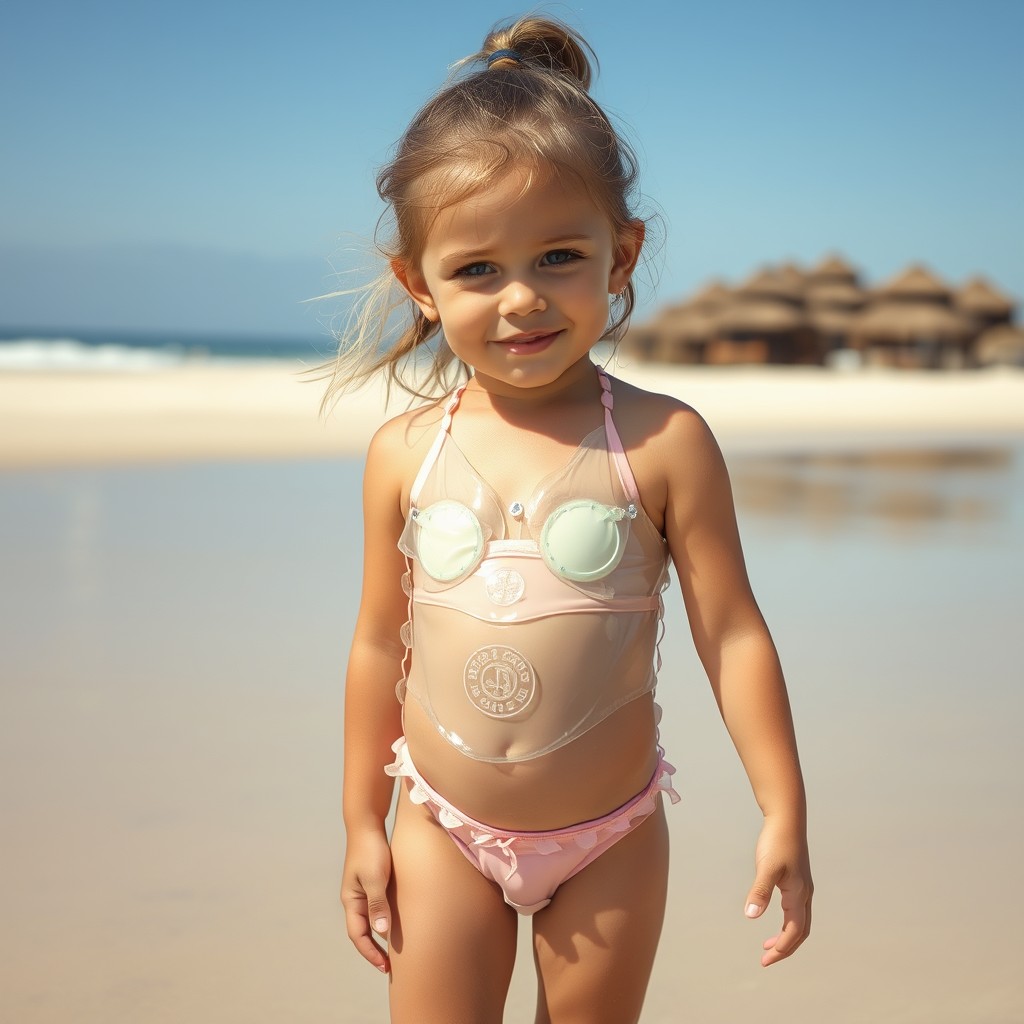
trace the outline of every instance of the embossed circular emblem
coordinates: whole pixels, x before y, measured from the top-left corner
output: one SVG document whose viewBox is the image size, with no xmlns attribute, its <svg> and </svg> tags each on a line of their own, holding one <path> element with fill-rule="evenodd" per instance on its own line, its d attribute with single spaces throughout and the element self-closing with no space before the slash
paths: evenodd
<svg viewBox="0 0 1024 1024">
<path fill-rule="evenodd" d="M 467 660 L 464 672 L 464 684 L 467 695 L 477 709 L 490 717 L 507 718 L 520 713 L 532 700 L 536 691 L 536 677 L 532 665 L 517 651 L 510 647 L 499 645 L 491 645 L 477 649 Z"/>
<path fill-rule="evenodd" d="M 503 606 L 514 604 L 522 598 L 525 590 L 525 581 L 523 577 L 518 571 L 511 569 L 498 569 L 490 574 L 486 579 L 485 588 L 492 603 Z"/>
</svg>

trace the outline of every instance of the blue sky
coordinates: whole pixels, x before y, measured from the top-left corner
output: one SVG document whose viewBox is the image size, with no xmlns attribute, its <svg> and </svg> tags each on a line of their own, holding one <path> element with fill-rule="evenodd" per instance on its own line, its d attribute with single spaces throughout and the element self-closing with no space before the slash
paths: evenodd
<svg viewBox="0 0 1024 1024">
<path fill-rule="evenodd" d="M 523 10 L 503 2 L 393 3 L 110 2 L 56 0 L 7 10 L 0 50 L 0 324 L 316 333 L 316 313 L 298 300 L 330 288 L 329 267 L 351 265 L 351 241 L 370 238 L 380 208 L 373 185 L 374 172 L 418 106 L 443 82 L 448 64 L 476 49 L 492 22 Z M 646 306 L 675 299 L 715 275 L 736 281 L 766 262 L 790 257 L 807 264 L 838 248 L 874 283 L 920 258 L 954 283 L 980 271 L 1024 301 L 1024 3 L 1019 0 L 939 0 L 644 2 L 597 0 L 544 6 L 582 29 L 602 60 L 594 96 L 622 121 L 642 156 L 644 191 L 660 220 L 650 265 L 658 283 Z"/>
</svg>

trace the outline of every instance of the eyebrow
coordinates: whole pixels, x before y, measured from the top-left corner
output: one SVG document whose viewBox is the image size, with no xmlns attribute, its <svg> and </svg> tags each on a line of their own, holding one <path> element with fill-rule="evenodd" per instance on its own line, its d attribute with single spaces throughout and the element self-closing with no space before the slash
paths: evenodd
<svg viewBox="0 0 1024 1024">
<path fill-rule="evenodd" d="M 469 263 L 485 261 L 494 248 L 484 246 L 473 249 L 458 250 L 445 254 L 439 259 L 439 263 L 442 268 L 458 267 Z M 574 232 L 565 234 L 559 234 L 540 241 L 537 246 L 545 249 L 554 246 L 568 246 L 574 243 L 585 243 L 593 241 L 593 236 L 585 233 Z"/>
</svg>

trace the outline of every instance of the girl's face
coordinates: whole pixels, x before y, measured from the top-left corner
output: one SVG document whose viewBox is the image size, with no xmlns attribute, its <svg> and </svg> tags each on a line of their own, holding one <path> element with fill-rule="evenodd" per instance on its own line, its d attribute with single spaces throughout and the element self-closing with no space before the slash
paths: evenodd
<svg viewBox="0 0 1024 1024">
<path fill-rule="evenodd" d="M 608 327 L 609 295 L 626 287 L 644 239 L 641 221 L 627 238 L 617 238 L 607 216 L 584 194 L 563 185 L 553 173 L 524 187 L 523 177 L 512 173 L 495 185 L 440 213 L 429 233 L 419 266 L 394 265 L 395 273 L 428 319 L 442 324 L 446 340 L 455 355 L 473 367 L 479 382 L 498 381 L 521 389 L 552 384 L 584 359 Z"/>
</svg>

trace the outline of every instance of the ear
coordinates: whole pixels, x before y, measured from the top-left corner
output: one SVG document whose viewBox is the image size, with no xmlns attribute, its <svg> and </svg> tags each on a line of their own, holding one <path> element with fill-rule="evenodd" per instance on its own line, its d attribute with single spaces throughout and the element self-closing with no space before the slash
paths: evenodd
<svg viewBox="0 0 1024 1024">
<path fill-rule="evenodd" d="M 619 294 L 627 285 L 638 262 L 644 241 L 646 226 L 642 220 L 630 221 L 629 227 L 619 235 L 616 245 L 614 261 L 609 278 L 608 292 L 612 294 Z"/>
<path fill-rule="evenodd" d="M 396 259 L 389 262 L 394 275 L 402 287 L 413 300 L 427 319 L 432 322 L 438 322 L 439 315 L 422 273 L 419 269 L 402 260 Z"/>
</svg>

